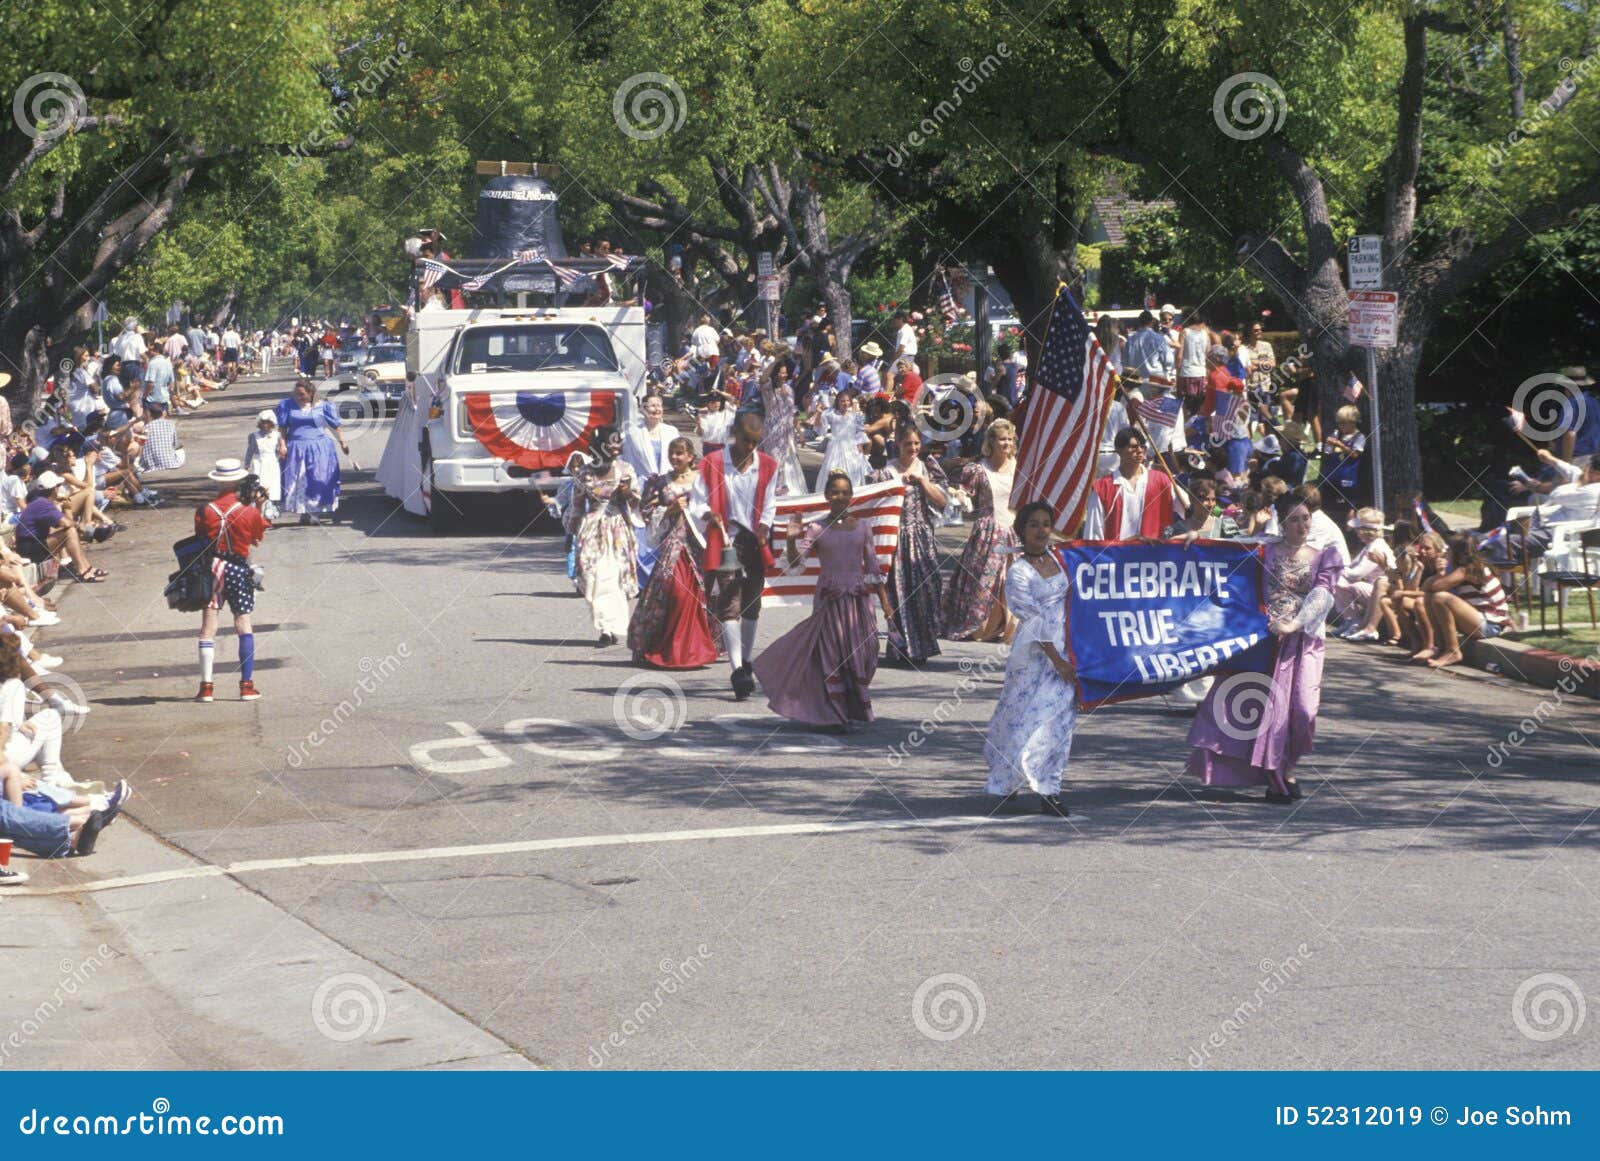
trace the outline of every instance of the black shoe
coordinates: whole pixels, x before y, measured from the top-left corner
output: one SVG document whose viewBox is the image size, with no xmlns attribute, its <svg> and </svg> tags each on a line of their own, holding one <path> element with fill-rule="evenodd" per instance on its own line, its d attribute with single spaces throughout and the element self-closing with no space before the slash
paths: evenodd
<svg viewBox="0 0 1600 1161">
<path fill-rule="evenodd" d="M 1297 780 L 1291 779 L 1287 781 L 1287 787 L 1292 800 L 1301 800 L 1303 796 L 1300 785 Z"/>
<path fill-rule="evenodd" d="M 120 805 L 92 812 L 80 829 L 74 853 L 79 856 L 86 856 L 92 854 L 101 831 L 112 822 L 120 811 Z"/>
<path fill-rule="evenodd" d="M 732 672 L 731 682 L 735 700 L 740 701 L 747 700 L 755 690 L 755 681 L 752 673 L 748 666 L 742 666 Z"/>
<path fill-rule="evenodd" d="M 600 634 L 598 641 L 598 647 L 602 648 L 609 647 L 616 644 L 617 638 L 612 634 L 608 632 L 604 632 Z"/>
<path fill-rule="evenodd" d="M 1067 817 L 1071 814 L 1059 795 L 1041 795 L 1040 813 L 1054 815 L 1060 817 Z"/>
<path fill-rule="evenodd" d="M 1294 801 L 1294 796 L 1286 793 L 1279 793 L 1268 789 L 1265 795 L 1265 801 L 1270 803 L 1283 805 L 1290 804 Z"/>
</svg>

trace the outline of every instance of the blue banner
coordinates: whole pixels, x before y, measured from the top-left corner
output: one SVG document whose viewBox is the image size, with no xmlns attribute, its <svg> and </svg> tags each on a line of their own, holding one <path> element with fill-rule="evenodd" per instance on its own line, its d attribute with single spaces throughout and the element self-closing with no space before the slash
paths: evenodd
<svg viewBox="0 0 1600 1161">
<path fill-rule="evenodd" d="M 309 1161 L 350 1156 L 398 1161 L 492 1151 L 535 1158 L 648 1156 L 652 1161 L 872 1157 L 965 1158 L 1019 1154 L 1064 1155 L 1061 1132 L 1070 1131 L 1074 1152 L 1105 1151 L 1123 1159 L 1173 1155 L 1283 1156 L 1297 1160 L 1406 1158 L 1592 1157 L 1600 1146 L 1600 1120 L 1593 1072 L 1300 1072 L 1278 1069 L 1268 1072 L 972 1072 L 587 1074 L 476 1072 L 390 1073 L 6 1073 L 0 1092 L 0 1143 L 13 1158 L 279 1158 Z M 969 1110 L 1005 1106 L 1007 1101 L 1036 1115 L 986 1118 Z M 1556 1059 L 1593 1060 L 1593 1054 L 1579 1041 Z"/>
<path fill-rule="evenodd" d="M 1066 640 L 1078 674 L 1080 706 L 1087 707 L 1167 692 L 1195 678 L 1218 672 L 1270 672 L 1273 648 L 1264 603 L 1263 559 L 1258 546 L 1226 541 L 1200 540 L 1187 547 L 1180 543 L 1072 541 L 1057 550 L 1069 581 Z"/>
</svg>

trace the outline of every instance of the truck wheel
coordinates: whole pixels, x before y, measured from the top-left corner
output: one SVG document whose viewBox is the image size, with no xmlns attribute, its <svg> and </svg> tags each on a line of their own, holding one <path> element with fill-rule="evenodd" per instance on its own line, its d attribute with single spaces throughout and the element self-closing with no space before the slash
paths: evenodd
<svg viewBox="0 0 1600 1161">
<path fill-rule="evenodd" d="M 436 535 L 447 536 L 458 530 L 463 520 L 463 514 L 456 500 L 450 494 L 439 491 L 435 483 L 433 470 L 430 463 L 429 472 L 429 491 L 430 497 L 429 514 L 430 526 Z"/>
</svg>

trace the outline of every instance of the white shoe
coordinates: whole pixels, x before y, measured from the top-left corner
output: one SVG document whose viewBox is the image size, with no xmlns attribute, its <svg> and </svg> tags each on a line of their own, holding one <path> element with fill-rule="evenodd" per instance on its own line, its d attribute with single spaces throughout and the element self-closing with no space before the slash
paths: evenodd
<svg viewBox="0 0 1600 1161">
<path fill-rule="evenodd" d="M 50 706 L 63 714 L 78 715 L 82 716 L 90 714 L 90 708 L 72 701 L 59 692 L 52 692 L 45 699 Z"/>
<path fill-rule="evenodd" d="M 58 625 L 62 622 L 58 613 L 48 610 L 41 610 L 28 621 L 29 627 L 46 627 Z"/>
<path fill-rule="evenodd" d="M 1379 633 L 1375 630 L 1360 630 L 1346 635 L 1346 639 L 1353 642 L 1369 642 L 1379 640 Z"/>
<path fill-rule="evenodd" d="M 60 656 L 44 653 L 32 662 L 35 671 L 42 673 L 60 669 L 64 664 L 64 659 Z"/>
</svg>

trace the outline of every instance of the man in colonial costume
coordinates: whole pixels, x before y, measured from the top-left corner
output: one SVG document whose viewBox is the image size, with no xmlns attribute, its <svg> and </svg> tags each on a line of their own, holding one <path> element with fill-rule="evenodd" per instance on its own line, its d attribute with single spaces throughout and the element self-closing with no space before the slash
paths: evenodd
<svg viewBox="0 0 1600 1161">
<path fill-rule="evenodd" d="M 756 687 L 751 667 L 767 567 L 776 565 L 767 540 L 776 514 L 777 461 L 757 448 L 764 432 L 764 416 L 757 410 L 742 410 L 735 416 L 731 444 L 718 453 L 704 457 L 690 499 L 689 513 L 705 545 L 704 568 L 708 589 L 708 603 L 721 628 L 732 672 L 732 686 L 736 700 L 746 700 Z M 740 568 L 739 574 L 718 573 L 727 543 L 734 548 Z"/>
<path fill-rule="evenodd" d="M 1160 538 L 1186 510 L 1184 499 L 1167 472 L 1146 467 L 1146 441 L 1139 431 L 1124 427 L 1115 435 L 1114 442 L 1118 463 L 1116 472 L 1095 481 L 1089 500 L 1082 533 L 1084 540 L 1127 540 L 1141 537 Z"/>
</svg>

